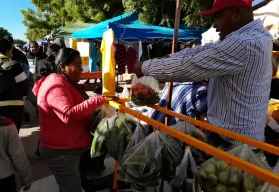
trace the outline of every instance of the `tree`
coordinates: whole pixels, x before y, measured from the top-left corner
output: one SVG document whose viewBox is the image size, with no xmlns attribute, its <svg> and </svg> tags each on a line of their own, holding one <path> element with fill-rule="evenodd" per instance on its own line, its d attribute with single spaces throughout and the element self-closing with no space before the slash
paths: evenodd
<svg viewBox="0 0 279 192">
<path fill-rule="evenodd" d="M 0 27 L 0 38 L 6 36 L 7 35 L 11 35 L 10 31 L 9 33 L 8 30 L 2 27 Z"/>
<path fill-rule="evenodd" d="M 52 30 L 59 28 L 61 26 L 69 25 L 75 22 L 90 22 L 94 21 L 99 22 L 118 15 L 122 13 L 124 10 L 121 0 L 32 0 L 32 3 L 37 7 L 37 11 L 30 9 L 21 11 L 24 16 L 24 25 L 27 26 L 27 30 L 26 35 L 29 40 L 37 40 L 45 35 L 50 34 Z"/>
<path fill-rule="evenodd" d="M 174 27 L 175 12 L 176 4 L 176 0 L 123 0 L 125 11 L 138 11 L 140 14 L 140 20 L 145 23 L 170 27 Z M 211 7 L 213 3 L 213 0 L 183 0 L 183 3 L 181 13 L 181 22 L 189 26 L 200 27 L 207 27 L 211 25 L 212 21 L 210 17 L 201 17 L 200 12 L 207 9 Z"/>
</svg>

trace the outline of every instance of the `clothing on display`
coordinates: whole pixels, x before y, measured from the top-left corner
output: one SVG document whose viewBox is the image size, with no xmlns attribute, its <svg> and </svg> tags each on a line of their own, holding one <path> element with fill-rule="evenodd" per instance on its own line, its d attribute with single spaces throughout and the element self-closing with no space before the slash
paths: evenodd
<svg viewBox="0 0 279 192">
<path fill-rule="evenodd" d="M 89 65 L 89 71 L 92 72 L 96 72 L 97 70 L 97 51 L 95 46 L 93 42 L 90 42 L 90 50 Z"/>
<path fill-rule="evenodd" d="M 116 64 L 118 67 L 118 71 L 119 75 L 121 75 L 125 73 L 126 71 L 126 49 L 124 45 L 122 44 L 118 44 L 116 45 L 115 56 L 115 60 Z"/>
<path fill-rule="evenodd" d="M 128 74 L 130 74 L 134 73 L 134 66 L 137 60 L 138 56 L 137 57 L 137 52 L 134 48 L 130 47 L 127 49 L 126 58 L 126 62 L 128 70 Z"/>
</svg>

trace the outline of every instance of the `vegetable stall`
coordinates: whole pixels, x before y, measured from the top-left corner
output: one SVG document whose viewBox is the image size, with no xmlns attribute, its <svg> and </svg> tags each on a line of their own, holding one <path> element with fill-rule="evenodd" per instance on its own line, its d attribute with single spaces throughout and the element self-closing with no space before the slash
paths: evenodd
<svg viewBox="0 0 279 192">
<path fill-rule="evenodd" d="M 165 177 L 164 170 L 167 174 L 176 169 L 174 177 L 168 178 L 172 187 L 172 191 L 181 191 L 183 186 L 186 192 L 188 188 L 193 191 L 216 192 L 232 192 L 236 191 L 251 192 L 268 192 L 279 191 L 279 175 L 278 164 L 273 170 L 259 157 L 253 151 L 248 145 L 254 148 L 262 150 L 279 156 L 279 148 L 272 145 L 255 140 L 210 124 L 206 122 L 185 116 L 155 105 L 147 105 L 151 108 L 164 113 L 168 116 L 175 117 L 187 123 L 185 130 L 168 126 L 167 119 L 165 124 L 156 121 L 125 106 L 125 102 L 130 100 L 126 98 L 109 101 L 109 106 L 115 108 L 118 112 L 114 115 L 102 118 L 95 131 L 91 151 L 91 155 L 98 155 L 100 152 L 111 155 L 117 161 L 115 165 L 113 189 L 118 192 L 118 180 L 134 183 L 144 186 L 156 186 L 160 185 L 160 180 Z M 192 135 L 189 131 L 190 126 L 195 126 L 218 134 L 237 141 L 242 144 L 226 152 L 212 146 L 196 134 Z M 113 52 L 110 48 L 103 56 L 106 60 L 103 64 L 102 77 L 103 75 L 103 95 L 115 97 L 115 64 L 111 56 Z M 106 46 L 112 47 L 114 36 L 113 32 L 110 28 L 104 35 L 104 39 L 106 39 Z M 196 151 L 206 153 L 209 158 L 197 165 L 197 159 L 194 158 Z M 144 122 L 153 127 L 154 131 L 150 134 L 146 134 L 145 130 L 139 123 Z M 177 0 L 177 6 L 176 21 L 178 21 L 181 3 L 181 1 Z M 137 103 L 141 105 L 150 104 L 142 98 L 137 97 Z M 147 89 L 142 85 L 133 88 L 139 93 L 141 89 Z M 134 121 L 129 120 L 125 121 L 120 120 L 129 116 L 133 117 Z M 175 31 L 173 46 L 177 41 L 177 34 Z M 279 57 L 278 52 L 273 52 L 273 57 Z M 132 101 L 135 96 L 138 96 L 132 92 Z M 176 30 L 180 22 L 176 22 Z M 169 94 L 169 101 L 171 101 L 171 94 Z M 275 111 L 278 107 L 273 105 Z M 171 93 L 171 85 L 168 93 Z M 146 93 L 154 91 L 147 90 Z M 134 191 L 129 188 L 128 191 Z M 191 188 L 187 187 L 191 184 Z M 163 191 L 162 187 L 159 191 Z"/>
<path fill-rule="evenodd" d="M 130 182 L 137 181 L 137 183 L 145 184 L 150 181 L 149 185 L 158 186 L 158 180 L 163 176 L 158 173 L 158 170 L 163 170 L 162 161 L 166 156 L 166 152 L 170 153 L 168 160 L 172 159 L 173 164 L 175 161 L 175 166 L 179 166 L 179 162 L 184 162 L 186 158 L 189 164 L 193 163 L 192 155 L 188 157 L 193 148 L 204 152 L 213 157 L 198 166 L 196 172 L 201 181 L 200 184 L 203 190 L 208 192 L 219 191 L 252 191 L 259 192 L 264 191 L 263 187 L 268 188 L 270 183 L 273 187 L 279 187 L 279 177 L 278 172 L 274 173 L 271 168 L 259 160 L 247 145 L 260 149 L 279 156 L 279 148 L 226 130 L 212 125 L 208 123 L 185 116 L 155 105 L 147 105 L 150 107 L 166 114 L 166 115 L 175 117 L 196 126 L 219 134 L 220 135 L 236 140 L 243 144 L 246 144 L 227 152 L 212 146 L 199 138 L 192 136 L 184 131 L 165 125 L 126 107 L 124 103 L 130 100 L 126 98 L 110 101 L 109 105 L 118 110 L 117 115 L 101 120 L 110 126 L 113 121 L 113 127 L 117 127 L 117 129 L 103 126 L 111 130 L 108 137 L 108 141 L 102 147 L 106 148 L 105 151 L 116 159 L 113 190 L 118 191 L 118 179 Z M 138 133 L 137 127 L 137 122 L 128 121 L 128 124 L 121 122 L 117 123 L 116 119 L 121 119 L 122 114 L 133 116 L 136 120 L 145 122 L 155 128 L 155 132 L 148 135 L 143 136 L 134 146 L 130 146 L 130 142 L 138 141 L 133 139 Z M 164 149 L 159 153 L 160 159 L 154 152 L 155 149 L 167 144 L 164 134 L 173 138 L 178 142 L 181 141 L 187 145 L 183 159 L 177 160 L 178 155 L 171 150 L 174 146 Z M 102 73 L 110 72 L 109 76 L 103 74 L 105 96 L 115 96 L 115 90 L 112 85 L 114 75 L 110 68 L 114 69 L 114 62 L 109 61 L 105 64 L 106 68 Z M 224 189 L 226 183 L 229 183 L 230 188 Z M 149 169 L 141 169 L 144 163 Z M 277 57 L 279 52 L 274 52 L 273 56 Z M 151 173 L 151 165 L 156 167 Z M 105 130 L 98 126 L 97 131 Z M 215 183 L 214 189 L 209 183 Z M 145 152 L 148 148 L 149 155 Z M 112 141 L 117 141 L 117 143 L 110 141 L 114 138 Z M 145 162 L 148 157 L 149 162 Z M 120 143 L 124 141 L 127 144 Z M 92 154 L 96 154 L 95 150 Z M 99 125 L 105 125 L 100 123 Z"/>
</svg>

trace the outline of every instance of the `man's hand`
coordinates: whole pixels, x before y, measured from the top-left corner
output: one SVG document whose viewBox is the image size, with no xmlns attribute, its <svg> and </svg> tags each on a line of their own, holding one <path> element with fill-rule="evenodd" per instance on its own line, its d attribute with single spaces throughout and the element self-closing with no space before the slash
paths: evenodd
<svg viewBox="0 0 279 192">
<path fill-rule="evenodd" d="M 144 62 L 136 62 L 134 69 L 136 76 L 139 78 L 145 75 L 143 73 L 142 70 L 142 66 Z"/>
</svg>

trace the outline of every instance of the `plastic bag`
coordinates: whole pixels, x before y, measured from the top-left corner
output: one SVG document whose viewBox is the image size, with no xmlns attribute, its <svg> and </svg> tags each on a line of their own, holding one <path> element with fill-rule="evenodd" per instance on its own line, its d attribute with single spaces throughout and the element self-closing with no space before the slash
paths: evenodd
<svg viewBox="0 0 279 192">
<path fill-rule="evenodd" d="M 124 178 L 125 182 L 137 183 L 141 185 L 152 186 L 159 186 L 160 172 L 162 168 L 162 151 L 163 145 L 161 144 L 158 132 L 153 132 L 124 155 L 123 159 L 120 173 L 125 175 L 120 175 L 119 179 Z"/>
<path fill-rule="evenodd" d="M 181 161 L 179 154 L 181 149 L 178 148 L 171 143 L 169 141 L 164 134 L 159 131 L 155 131 L 135 146 L 128 151 L 124 156 L 120 167 L 119 168 L 119 179 L 128 182 L 135 183 L 141 186 L 146 186 L 155 187 L 159 185 L 161 176 L 161 172 L 163 171 L 163 168 L 168 169 L 163 162 L 166 161 L 171 165 L 178 165 Z"/>
<path fill-rule="evenodd" d="M 107 117 L 111 117 L 115 115 L 117 112 L 115 108 L 111 106 L 107 105 L 106 107 L 106 105 L 102 105 L 100 108 L 93 113 L 94 119 L 94 120 L 91 126 L 90 130 L 91 134 L 95 134 L 94 133 L 97 127 L 102 120 Z"/>
<path fill-rule="evenodd" d="M 116 160 L 120 160 L 123 156 L 125 150 L 131 139 L 133 131 L 135 130 L 136 126 L 136 122 L 133 120 L 129 118 L 124 114 L 117 114 L 112 117 L 103 119 L 99 124 L 94 134 L 94 138 L 92 142 L 91 149 L 91 157 L 97 157 L 99 156 L 108 154 Z"/>
<path fill-rule="evenodd" d="M 127 147 L 125 151 L 126 151 L 125 154 L 127 153 L 140 143 L 143 139 L 144 140 L 147 135 L 148 135 L 146 130 L 138 121 L 137 126 L 134 132 L 130 142 Z M 123 170 L 122 166 L 123 166 L 121 161 L 118 170 L 118 179 L 121 180 L 126 180 L 126 176 L 125 167 Z"/>
<path fill-rule="evenodd" d="M 202 164 L 199 170 L 199 174 L 202 180 L 202 185 L 204 189 L 208 192 L 217 192 L 221 191 L 234 192 L 260 192 L 263 186 L 264 182 L 261 180 L 235 167 L 229 165 L 225 162 L 221 160 L 214 158 L 209 159 L 209 160 Z M 229 151 L 229 153 L 240 158 L 257 166 L 270 170 L 270 167 L 266 163 L 261 160 L 259 156 L 252 151 L 247 145 L 239 145 L 233 149 Z"/>
<path fill-rule="evenodd" d="M 277 187 L 266 182 L 263 187 L 261 191 L 258 192 L 279 192 L 279 187 Z M 274 175 L 275 174 L 279 174 L 279 161 L 273 170 Z"/>
<path fill-rule="evenodd" d="M 187 122 L 180 122 L 172 126 L 172 128 L 173 128 L 191 136 L 195 138 L 204 142 L 207 142 L 206 135 L 199 129 L 193 125 Z M 192 147 L 191 150 L 195 160 L 198 165 L 199 165 L 209 158 L 209 155 L 206 153 L 196 148 Z M 171 142 L 174 142 L 178 144 L 181 148 L 182 149 L 184 149 L 186 144 L 183 142 L 171 136 L 167 135 Z M 184 154 L 180 155 L 183 156 L 183 155 Z"/>
<path fill-rule="evenodd" d="M 159 86 L 158 81 L 153 78 L 154 77 L 145 76 L 141 78 L 138 79 L 136 76 L 134 76 L 132 82 L 132 93 L 131 100 L 137 105 L 142 106 L 150 104 L 154 104 L 158 103 L 160 99 L 159 94 L 160 90 Z"/>
<path fill-rule="evenodd" d="M 131 140 L 126 149 L 126 153 L 127 152 L 130 150 L 143 140 L 148 134 L 148 130 L 142 126 L 140 122 L 137 122 L 137 126 L 134 132 L 133 133 Z"/>
<path fill-rule="evenodd" d="M 195 161 L 192 155 L 191 150 L 193 148 L 188 147 L 185 151 L 183 159 L 181 163 L 177 168 L 177 173 L 173 180 L 172 180 L 170 184 L 171 186 L 172 192 L 181 192 L 179 191 L 188 192 L 202 192 L 200 184 L 201 182 L 198 173 L 198 169 Z"/>
</svg>

